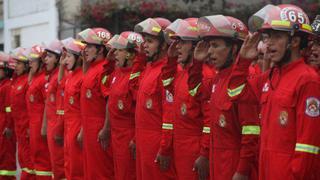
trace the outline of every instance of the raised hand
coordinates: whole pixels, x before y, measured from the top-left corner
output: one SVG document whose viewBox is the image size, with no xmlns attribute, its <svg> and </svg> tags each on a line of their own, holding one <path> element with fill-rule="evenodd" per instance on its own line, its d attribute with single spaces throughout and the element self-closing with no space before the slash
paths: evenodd
<svg viewBox="0 0 320 180">
<path fill-rule="evenodd" d="M 209 43 L 203 40 L 202 40 L 198 42 L 194 50 L 194 59 L 200 61 L 204 61 L 208 58 L 209 54 L 208 52 L 209 48 Z"/>
<path fill-rule="evenodd" d="M 245 40 L 240 50 L 239 54 L 241 58 L 246 59 L 252 59 L 252 60 L 256 59 L 259 53 L 257 48 L 260 40 L 260 34 L 256 32 L 252 34 L 250 34 L 248 35 Z"/>
</svg>

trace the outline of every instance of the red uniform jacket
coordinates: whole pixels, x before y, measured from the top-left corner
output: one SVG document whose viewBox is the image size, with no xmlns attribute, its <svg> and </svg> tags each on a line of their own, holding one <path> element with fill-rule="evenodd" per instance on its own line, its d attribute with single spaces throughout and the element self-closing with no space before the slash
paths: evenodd
<svg viewBox="0 0 320 180">
<path fill-rule="evenodd" d="M 319 78 L 314 70 L 304 63 L 304 59 L 301 58 L 281 67 L 276 66 L 249 83 L 256 92 L 257 97 L 260 99 L 261 109 L 261 123 L 262 129 L 261 133 L 260 168 L 260 179 L 319 179 L 319 159 L 320 145 L 319 132 L 317 129 L 320 125 L 319 109 L 320 109 L 320 90 Z M 237 84 L 242 81 L 245 81 L 246 68 L 251 61 L 242 59 L 238 63 L 234 70 L 233 75 L 234 77 L 230 84 Z"/>
<path fill-rule="evenodd" d="M 211 121 L 211 131 L 212 137 L 211 148 L 211 156 L 210 158 L 213 175 L 211 175 L 211 179 L 231 179 L 235 172 L 243 174 L 253 178 L 256 174 L 257 168 L 256 158 L 258 150 L 258 136 L 260 131 L 258 115 L 259 109 L 257 103 L 254 103 L 256 99 L 252 90 L 243 84 L 241 86 L 228 88 L 227 87 L 229 80 L 232 67 L 229 67 L 220 71 L 214 78 L 212 82 L 210 105 L 211 113 L 210 117 Z M 195 75 L 189 80 L 191 92 L 192 90 L 196 97 L 197 93 L 201 92 L 201 76 L 197 67 L 202 67 L 196 63 L 195 64 L 192 75 Z M 198 89 L 197 84 L 200 86 Z"/>
</svg>

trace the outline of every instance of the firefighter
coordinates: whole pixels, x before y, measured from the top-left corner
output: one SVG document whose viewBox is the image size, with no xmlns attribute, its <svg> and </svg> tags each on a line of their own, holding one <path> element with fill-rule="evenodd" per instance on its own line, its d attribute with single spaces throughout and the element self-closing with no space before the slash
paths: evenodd
<svg viewBox="0 0 320 180">
<path fill-rule="evenodd" d="M 204 111 L 209 109 L 204 107 L 210 96 L 209 86 L 206 87 L 207 92 L 205 96 L 195 98 L 189 94 L 188 82 L 189 72 L 193 59 L 193 51 L 199 39 L 199 33 L 197 25 L 198 18 L 190 18 L 183 20 L 179 19 L 175 21 L 165 29 L 171 33 L 170 38 L 174 40 L 168 51 L 169 60 L 162 70 L 162 77 L 163 84 L 166 90 L 166 102 L 164 107 L 164 111 L 173 111 L 174 113 L 173 118 L 167 117 L 162 118 L 165 120 L 172 120 L 164 123 L 169 124 L 173 124 L 173 159 L 177 175 L 177 179 L 182 179 L 186 180 L 191 179 L 207 179 L 209 172 L 209 137 L 210 131 L 209 116 L 209 111 L 205 112 Z M 203 69 L 203 75 L 205 79 L 211 79 L 213 76 L 213 70 L 204 64 L 204 66 L 208 67 Z M 168 115 L 170 113 L 164 113 L 163 116 Z M 204 115 L 206 112 L 207 116 Z"/>
<path fill-rule="evenodd" d="M 106 102 L 108 92 L 105 92 L 104 86 L 107 81 L 108 76 L 104 70 L 104 64 L 106 67 L 108 63 L 105 59 L 107 52 L 106 47 L 103 45 L 112 37 L 108 30 L 101 28 L 95 28 L 91 29 L 86 29 L 78 34 L 82 42 L 86 44 L 84 51 L 84 65 L 88 65 L 87 69 L 85 69 L 85 75 L 83 76 L 80 97 L 80 103 L 82 119 L 84 158 L 84 179 L 114 179 L 113 163 L 111 147 L 109 145 L 110 127 L 106 118 Z"/>
<path fill-rule="evenodd" d="M 11 116 L 11 105 L 9 101 L 10 93 L 11 80 L 10 79 L 12 76 L 12 69 L 9 69 L 8 63 L 9 61 L 9 55 L 1 52 L 0 57 L 0 109 L 1 107 L 0 114 L 0 130 L 1 134 L 0 139 L 0 180 L 11 180 L 15 179 L 16 171 L 16 157 L 15 159 L 16 151 L 16 137 L 14 131 L 14 125 L 13 120 Z"/>
<path fill-rule="evenodd" d="M 54 40 L 48 44 L 45 48 L 46 53 L 45 62 L 45 66 L 48 79 L 46 93 L 45 108 L 44 119 L 42 120 L 46 121 L 47 127 L 47 138 L 50 155 L 52 171 L 53 173 L 53 179 L 57 180 L 65 178 L 64 170 L 63 147 L 63 141 L 55 141 L 54 137 L 54 133 L 55 127 L 57 123 L 57 106 L 56 102 L 57 96 L 58 80 L 58 73 L 59 71 L 58 64 L 62 51 L 62 43 L 58 40 Z"/>
<path fill-rule="evenodd" d="M 135 116 L 136 120 L 136 130 L 135 139 L 136 141 L 137 179 L 174 179 L 175 175 L 173 165 L 170 161 L 172 154 L 170 149 L 168 149 L 166 144 L 162 144 L 161 137 L 162 139 L 162 127 L 166 130 L 172 128 L 171 126 L 162 126 L 162 106 L 164 95 L 161 79 L 161 70 L 167 59 L 167 54 L 166 56 L 168 46 L 165 40 L 163 30 L 171 23 L 167 19 L 161 18 L 148 18 L 135 26 L 135 32 L 141 33 L 146 42 L 142 45 L 147 58 L 141 59 L 140 63 L 147 61 L 147 64 L 142 76 L 141 74 L 138 82 L 136 77 L 132 79 L 134 83 L 129 86 L 138 88 L 136 98 L 137 100 Z M 132 75 L 133 77 L 141 73 L 140 69 L 136 70 L 133 66 Z M 143 66 L 135 66 L 139 68 Z"/>
<path fill-rule="evenodd" d="M 320 105 L 320 85 L 317 73 L 312 68 L 305 64 L 305 60 L 301 53 L 303 49 L 307 47 L 307 38 L 311 32 L 311 28 L 308 17 L 304 11 L 296 6 L 288 4 L 282 4 L 277 6 L 271 5 L 267 5 L 252 16 L 249 20 L 249 26 L 254 30 L 258 30 L 252 36 L 248 36 L 240 52 L 240 59 L 234 71 L 234 82 L 230 81 L 231 85 L 235 85 L 243 75 L 241 73 L 246 67 L 258 54 L 256 48 L 258 44 L 260 33 L 263 33 L 266 37 L 267 51 L 274 66 L 268 71 L 249 83 L 253 88 L 257 90 L 256 95 L 260 98 L 261 110 L 261 123 L 262 127 L 259 166 L 259 179 L 319 179 L 319 156 L 320 142 L 318 137 L 320 132 L 316 129 L 320 124 L 320 113 L 319 109 Z"/>
<path fill-rule="evenodd" d="M 29 64 L 30 70 L 28 80 L 28 84 L 29 86 L 26 92 L 26 105 L 29 119 L 30 139 L 31 160 L 32 160 L 34 167 L 34 172 L 36 175 L 36 179 L 52 179 L 52 175 L 50 157 L 47 140 L 46 133 L 46 123 L 44 119 L 44 111 L 46 94 L 47 82 L 47 78 L 45 69 L 43 67 L 43 62 L 45 55 L 44 49 L 41 47 L 36 47 L 38 54 L 33 51 L 28 52 L 27 56 L 29 60 Z"/>
<path fill-rule="evenodd" d="M 84 179 L 83 164 L 83 155 L 82 144 L 77 139 L 80 134 L 81 126 L 80 96 L 80 91 L 82 83 L 82 65 L 81 52 L 84 48 L 85 45 L 75 39 L 71 38 L 69 41 L 63 42 L 66 53 L 64 59 L 64 67 L 71 73 L 65 77 L 64 94 L 64 115 L 65 129 L 64 133 L 65 141 L 65 149 L 67 157 L 65 157 L 65 163 L 69 165 L 66 169 L 66 172 L 68 179 L 72 179 L 79 180 Z"/>
<path fill-rule="evenodd" d="M 213 172 L 211 178 L 216 180 L 221 179 L 257 179 L 257 167 L 256 158 L 258 150 L 258 140 L 260 131 L 258 115 L 259 110 L 252 91 L 243 84 L 239 87 L 229 88 L 227 87 L 232 69 L 238 52 L 244 39 L 248 33 L 246 26 L 239 20 L 229 16 L 216 15 L 212 16 L 207 16 L 199 18 L 198 24 L 200 35 L 204 41 L 200 41 L 195 49 L 194 56 L 195 59 L 202 62 L 208 58 L 209 63 L 213 64 L 215 68 L 218 72 L 214 78 L 212 83 L 210 103 L 211 111 L 210 115 L 211 123 L 211 138 L 210 155 L 211 173 Z M 190 83 L 190 92 L 197 94 L 201 84 L 201 76 L 194 74 L 194 76 L 199 76 L 198 81 L 195 77 Z M 193 68 L 193 71 L 198 72 L 197 68 Z"/>
<path fill-rule="evenodd" d="M 135 159 L 129 148 L 128 149 L 130 142 L 134 139 L 135 131 L 135 101 L 129 87 L 130 74 L 131 74 L 133 62 L 137 55 L 143 42 L 143 39 L 141 35 L 135 32 L 125 31 L 119 35 L 115 35 L 108 43 L 109 46 L 114 49 L 113 58 L 108 60 L 114 60 L 116 68 L 111 77 L 110 93 L 108 101 L 108 106 L 107 110 L 109 115 L 109 119 L 111 128 L 112 148 L 114 161 L 115 179 L 118 180 L 132 180 L 136 179 L 136 170 Z"/>
<path fill-rule="evenodd" d="M 320 47 L 319 43 L 320 37 L 320 15 L 317 15 L 313 23 L 312 24 L 313 35 L 309 36 L 311 37 L 310 47 L 310 51 L 308 59 L 308 63 L 314 67 L 318 73 L 319 75 L 320 73 Z"/>
</svg>

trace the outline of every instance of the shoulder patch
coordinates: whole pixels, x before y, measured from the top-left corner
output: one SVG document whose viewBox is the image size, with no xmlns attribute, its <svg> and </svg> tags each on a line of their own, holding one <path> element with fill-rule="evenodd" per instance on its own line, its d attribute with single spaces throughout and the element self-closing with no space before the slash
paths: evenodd
<svg viewBox="0 0 320 180">
<path fill-rule="evenodd" d="M 306 115 L 310 116 L 311 117 L 318 117 L 320 114 L 320 102 L 318 98 L 312 97 L 310 97 L 306 99 L 306 107 L 305 111 Z"/>
</svg>

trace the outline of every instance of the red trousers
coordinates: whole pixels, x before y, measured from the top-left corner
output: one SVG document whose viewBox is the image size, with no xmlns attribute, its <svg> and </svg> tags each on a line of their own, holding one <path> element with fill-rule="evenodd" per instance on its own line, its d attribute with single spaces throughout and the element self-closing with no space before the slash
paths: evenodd
<svg viewBox="0 0 320 180">
<path fill-rule="evenodd" d="M 30 123 L 29 128 L 30 126 L 30 138 L 31 154 L 31 158 L 34 165 L 34 169 L 36 174 L 36 179 L 52 179 L 52 175 L 50 159 L 50 155 L 47 142 L 47 139 L 41 136 L 41 130 L 42 124 L 43 114 L 35 113 L 30 113 L 29 115 Z"/>
<path fill-rule="evenodd" d="M 64 167 L 64 153 L 63 144 L 61 145 L 59 145 L 55 142 L 54 137 L 54 131 L 57 119 L 55 118 L 57 117 L 50 118 L 52 117 L 47 117 L 47 137 L 49 150 L 50 154 L 51 164 L 54 180 L 58 180 L 63 179 L 65 178 Z"/>
<path fill-rule="evenodd" d="M 159 150 L 161 134 L 161 130 L 157 131 L 156 130 L 152 130 L 142 129 L 136 128 L 136 151 L 137 179 L 140 180 L 166 180 L 175 179 L 174 167 L 172 161 L 169 170 L 162 172 L 160 169 L 159 165 L 154 162 L 154 161 Z"/>
<path fill-rule="evenodd" d="M 134 126 L 133 128 L 127 128 L 113 127 L 111 130 L 112 145 L 113 157 L 114 164 L 115 178 L 117 180 L 135 180 L 136 178 L 136 168 L 135 161 L 132 156 L 129 146 L 130 141 L 133 139 L 135 132 Z"/>
<path fill-rule="evenodd" d="M 197 180 L 199 177 L 197 173 L 197 171 L 193 171 L 194 164 L 196 159 L 200 156 L 200 146 L 201 134 L 197 136 L 198 135 L 188 135 L 174 134 L 173 148 L 174 150 L 174 162 L 176 170 L 177 178 L 177 180 Z"/>
<path fill-rule="evenodd" d="M 97 141 L 99 132 L 103 126 L 105 118 L 99 118 L 87 117 L 83 119 L 83 130 L 84 136 L 83 135 L 84 164 L 84 175 L 86 180 L 97 180 L 95 179 L 104 180 L 113 180 L 114 178 L 113 162 L 112 155 L 112 150 L 110 145 L 104 152 L 101 146 L 100 142 Z"/>
<path fill-rule="evenodd" d="M 68 127 L 66 128 L 67 130 L 65 136 L 65 141 L 66 141 L 65 145 L 65 149 L 67 157 L 65 160 L 68 165 L 68 166 L 66 174 L 68 174 L 68 178 L 74 180 L 79 180 L 84 179 L 83 158 L 83 152 L 77 140 L 77 137 L 80 131 L 80 124 L 81 116 L 77 115 L 73 115 L 75 116 L 65 116 L 65 122 L 68 122 Z"/>
<path fill-rule="evenodd" d="M 15 157 L 16 149 L 16 139 L 14 135 L 10 138 L 6 138 L 5 136 L 1 134 L 0 137 L 0 180 L 10 180 L 15 179 L 16 169 L 16 161 Z M 2 130 L 1 133 L 3 132 Z"/>
</svg>

